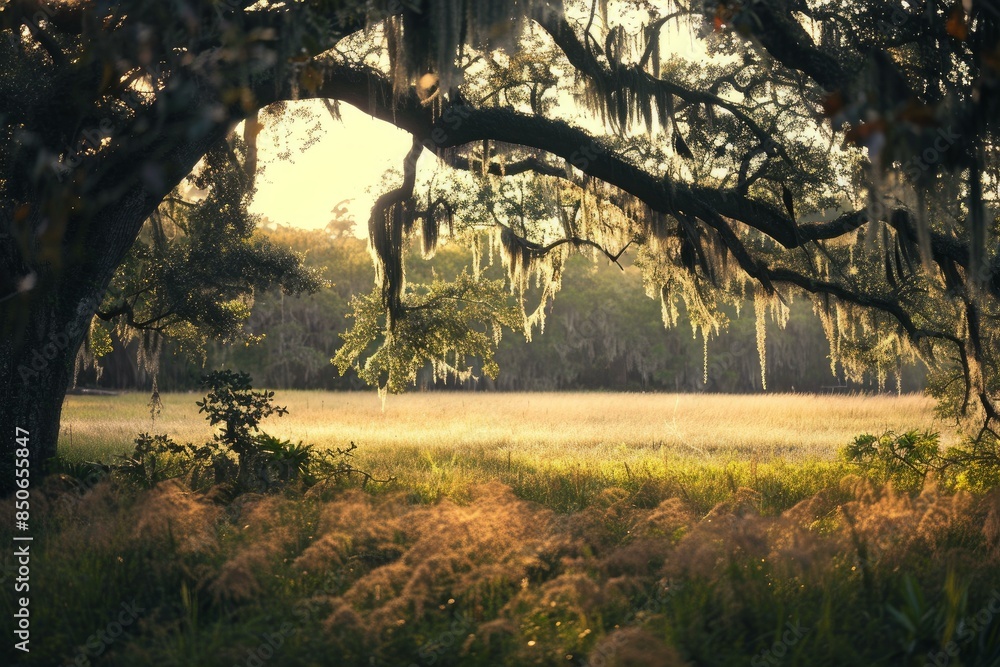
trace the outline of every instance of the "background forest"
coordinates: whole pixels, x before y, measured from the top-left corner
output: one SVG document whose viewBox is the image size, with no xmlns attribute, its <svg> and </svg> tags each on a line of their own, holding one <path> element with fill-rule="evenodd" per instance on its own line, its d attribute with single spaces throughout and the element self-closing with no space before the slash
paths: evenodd
<svg viewBox="0 0 1000 667">
<path fill-rule="evenodd" d="M 549 304 L 544 334 L 527 342 L 519 332 L 507 332 L 496 356 L 502 372 L 496 380 L 480 375 L 464 382 L 435 380 L 429 364 L 418 376 L 418 389 L 449 389 L 531 391 L 612 389 L 616 390 L 752 392 L 761 390 L 760 364 L 756 348 L 753 306 L 749 301 L 739 312 L 728 307 L 729 329 L 708 344 L 708 378 L 705 383 L 705 343 L 686 326 L 664 328 L 658 300 L 644 298 L 641 272 L 623 257 L 624 272 L 611 263 L 573 255 L 567 266 L 559 298 Z M 317 270 L 330 285 L 312 294 L 286 295 L 278 286 L 256 296 L 245 328 L 252 338 L 234 343 L 212 341 L 192 351 L 176 340 L 166 342 L 159 359 L 158 389 L 165 391 L 196 389 L 204 368 L 231 368 L 247 371 L 264 386 L 288 389 L 371 390 L 351 369 L 343 377 L 330 361 L 342 342 L 339 335 L 349 327 L 350 298 L 370 291 L 374 272 L 366 241 L 352 234 L 351 221 L 333 220 L 326 230 L 304 230 L 265 222 L 259 233 L 279 247 L 288 247 L 303 256 L 305 267 Z M 794 301 L 786 328 L 770 327 L 766 341 L 768 390 L 780 392 L 871 391 L 922 391 L 925 372 L 922 365 L 903 365 L 901 376 L 890 372 L 880 385 L 874 372 L 861 383 L 845 380 L 838 367 L 836 377 L 831 370 L 829 344 L 809 301 Z M 108 328 L 113 351 L 78 370 L 77 386 L 124 390 L 149 390 L 152 382 L 150 370 L 137 361 L 138 338 L 124 343 Z M 414 247 L 407 262 L 409 281 L 430 282 L 433 274 L 451 279 L 473 263 L 471 251 L 463 244 L 443 245 L 431 261 L 423 261 Z M 483 273 L 489 277 L 500 278 L 502 267 L 490 266 Z"/>
</svg>

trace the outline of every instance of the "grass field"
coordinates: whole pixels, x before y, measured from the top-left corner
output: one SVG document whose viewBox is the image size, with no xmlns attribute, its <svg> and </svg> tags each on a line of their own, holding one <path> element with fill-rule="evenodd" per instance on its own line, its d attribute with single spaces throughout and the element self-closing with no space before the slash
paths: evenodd
<svg viewBox="0 0 1000 667">
<path fill-rule="evenodd" d="M 844 466 L 837 461 L 837 452 L 860 433 L 915 429 L 942 431 L 947 445 L 953 434 L 934 416 L 932 401 L 920 395 L 888 396 L 740 395 L 557 393 L 476 394 L 432 392 L 390 396 L 384 407 L 375 393 L 277 392 L 275 402 L 288 408 L 290 414 L 263 422 L 267 433 L 324 447 L 343 447 L 356 442 L 355 465 L 379 478 L 396 478 L 380 490 L 405 490 L 427 500 L 462 497 L 472 485 L 496 481 L 510 485 L 518 496 L 563 511 L 578 509 L 608 488 L 641 489 L 654 496 L 679 492 L 705 512 L 739 486 L 768 487 L 759 509 L 777 511 L 844 475 Z M 204 442 L 213 431 L 197 410 L 194 393 L 164 395 L 161 415 L 151 423 L 145 394 L 117 396 L 70 396 L 64 409 L 61 453 L 69 459 L 104 460 L 129 450 L 137 432 L 165 433 L 180 441 Z"/>
<path fill-rule="evenodd" d="M 116 477 L 95 482 L 54 474 L 32 489 L 32 636 L 45 637 L 19 665 L 81 665 L 463 667 L 546 665 L 641 667 L 725 666 L 820 667 L 840 665 L 995 667 L 1000 661 L 1000 493 L 949 491 L 931 482 L 912 494 L 873 484 L 836 453 L 858 433 L 911 429 L 943 431 L 945 445 L 956 437 L 933 417 L 932 403 L 920 396 L 695 396 L 615 394 L 415 394 L 389 398 L 384 411 L 376 395 L 281 391 L 276 398 L 291 414 L 263 425 L 272 434 L 331 448 L 357 442 L 356 465 L 395 481 L 363 485 L 358 477 L 270 493 L 197 491 L 173 478 L 149 487 Z M 60 449 L 68 460 L 106 459 L 128 449 L 137 431 L 165 432 L 178 440 L 203 441 L 212 435 L 189 395 L 165 395 L 163 414 L 151 425 L 144 395 L 68 397 Z M 15 536 L 13 499 L 1 510 L 0 541 Z M 0 574 L 5 580 L 17 570 L 10 556 L 0 556 Z M 141 611 L 126 625 L 116 621 L 124 605 Z M 14 613 L 11 596 L 0 596 L 0 616 Z"/>
<path fill-rule="evenodd" d="M 934 417 L 932 400 L 920 395 L 890 396 L 779 394 L 764 395 L 577 393 L 415 393 L 389 397 L 384 408 L 374 392 L 344 393 L 309 391 L 278 391 L 274 402 L 288 407 L 290 414 L 263 422 L 266 432 L 326 447 L 358 443 L 360 456 L 380 460 L 401 450 L 416 449 L 459 453 L 489 453 L 567 463 L 586 463 L 612 457 L 622 462 L 655 456 L 708 461 L 831 458 L 858 433 L 918 428 L 941 431 L 945 445 L 950 442 L 950 427 Z M 163 394 L 163 410 L 154 423 L 149 417 L 148 395 L 135 393 L 118 396 L 69 396 L 64 406 L 60 444 L 63 454 L 75 458 L 99 458 L 128 449 L 137 432 L 166 433 L 179 440 L 202 441 L 213 433 L 195 405 L 197 394 Z"/>
</svg>

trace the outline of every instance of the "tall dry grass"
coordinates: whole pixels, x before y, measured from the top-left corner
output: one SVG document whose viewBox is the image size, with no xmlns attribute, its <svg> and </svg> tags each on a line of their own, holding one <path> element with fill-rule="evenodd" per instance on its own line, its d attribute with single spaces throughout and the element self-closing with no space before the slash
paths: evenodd
<svg viewBox="0 0 1000 667">
<path fill-rule="evenodd" d="M 143 492 L 102 482 L 77 491 L 66 477 L 50 477 L 37 494 L 36 583 L 35 628 L 48 639 L 32 660 L 57 665 L 76 654 L 122 600 L 135 598 L 146 610 L 129 636 L 99 658 L 107 665 L 470 665 L 886 665 L 923 665 L 954 641 L 960 665 L 1000 665 L 1000 614 L 976 621 L 1000 590 L 1000 495 L 948 494 L 930 484 L 915 496 L 872 486 L 833 454 L 860 431 L 941 427 L 921 397 L 419 394 L 390 398 L 384 413 L 374 395 L 288 392 L 277 395 L 291 416 L 265 424 L 267 432 L 328 446 L 360 444 L 360 465 L 398 480 L 362 489 L 357 479 L 317 485 L 303 495 L 243 495 L 226 504 L 221 493 L 197 494 L 172 481 Z M 195 396 L 168 396 L 162 419 L 150 428 L 144 396 L 70 398 L 65 415 L 62 453 L 88 459 L 122 450 L 138 429 L 199 441 L 210 435 L 192 406 Z M 10 507 L 2 507 L 1 541 L 13 532 Z M 5 597 L 0 613 L 13 612 Z"/>
<path fill-rule="evenodd" d="M 759 513 L 760 491 L 740 487 L 706 513 L 674 496 L 645 507 L 626 489 L 607 487 L 585 508 L 565 514 L 518 497 L 498 482 L 471 487 L 462 501 L 415 502 L 407 492 L 372 494 L 351 488 L 315 489 L 304 497 L 245 495 L 225 507 L 172 481 L 134 495 L 102 481 L 72 503 L 59 502 L 67 481 L 52 477 L 38 491 L 40 520 L 33 562 L 34 629 L 43 640 L 32 664 L 57 664 L 76 653 L 124 598 L 145 609 L 131 633 L 100 658 L 103 665 L 243 665 L 264 637 L 283 636 L 267 665 L 742 665 L 772 649 L 790 623 L 803 634 L 782 650 L 781 665 L 918 665 L 960 635 L 1000 585 L 999 496 L 948 495 L 930 485 L 916 497 L 876 488 L 858 478 L 849 478 L 774 515 Z M 961 649 L 962 665 L 993 665 L 1000 659 L 1000 617 L 989 619 Z M 14 531 L 5 517 L 0 540 Z M 0 613 L 11 611 L 5 597 Z M 5 501 L 2 516 L 13 515 Z"/>
</svg>

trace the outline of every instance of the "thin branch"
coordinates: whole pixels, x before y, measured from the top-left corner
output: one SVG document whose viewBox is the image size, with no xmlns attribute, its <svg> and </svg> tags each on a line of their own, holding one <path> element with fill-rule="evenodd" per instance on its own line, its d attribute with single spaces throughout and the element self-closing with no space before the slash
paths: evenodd
<svg viewBox="0 0 1000 667">
<path fill-rule="evenodd" d="M 520 245 L 526 248 L 536 257 L 542 257 L 554 249 L 566 244 L 572 244 L 576 247 L 582 246 L 591 247 L 599 251 L 624 272 L 624 268 L 618 261 L 635 240 L 631 240 L 616 253 L 611 252 L 593 240 L 580 237 L 566 237 L 544 245 L 526 239 L 514 233 L 509 227 L 504 225 L 494 216 L 497 224 L 505 229 L 515 237 Z"/>
</svg>

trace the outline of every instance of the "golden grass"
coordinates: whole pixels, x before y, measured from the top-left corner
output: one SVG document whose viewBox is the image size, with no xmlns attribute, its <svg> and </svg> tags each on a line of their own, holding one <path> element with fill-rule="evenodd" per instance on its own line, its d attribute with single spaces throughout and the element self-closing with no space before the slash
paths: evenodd
<svg viewBox="0 0 1000 667">
<path fill-rule="evenodd" d="M 919 428 L 941 430 L 948 445 L 956 436 L 933 418 L 933 402 L 918 396 L 887 397 L 780 395 L 748 396 L 628 394 L 413 394 L 390 398 L 384 412 L 376 395 L 280 391 L 276 398 L 291 414 L 263 425 L 269 433 L 330 447 L 359 443 L 358 465 L 400 480 L 359 490 L 354 482 L 315 485 L 303 494 L 243 494 L 226 506 L 173 480 L 141 492 L 104 481 L 83 493 L 69 493 L 66 475 L 50 475 L 32 495 L 42 539 L 32 557 L 43 572 L 37 598 L 60 603 L 39 607 L 33 622 L 49 638 L 41 649 L 61 659 L 95 630 L 89 611 L 133 598 L 148 611 L 135 627 L 136 639 L 114 645 L 106 664 L 247 665 L 248 648 L 291 621 L 273 664 L 314 664 L 316 654 L 337 655 L 337 664 L 512 664 L 650 665 L 747 665 L 775 646 L 775 630 L 792 622 L 806 633 L 786 650 L 782 665 L 849 664 L 920 664 L 952 638 L 956 621 L 981 609 L 1000 584 L 1000 496 L 948 492 L 932 481 L 917 496 L 876 487 L 833 458 L 858 433 Z M 163 416 L 150 425 L 145 395 L 70 397 L 64 410 L 62 452 L 76 458 L 97 458 L 125 450 L 137 431 L 164 432 L 179 440 L 203 441 L 212 434 L 189 394 L 166 396 Z M 913 589 L 920 594 L 920 635 L 885 613 L 888 604 L 907 613 Z M 962 645 L 962 664 L 996 664 L 994 647 L 983 642 Z M 13 510 L 8 506 L 0 538 L 14 533 Z"/>
<path fill-rule="evenodd" d="M 549 464 L 584 464 L 599 460 L 629 461 L 663 457 L 704 460 L 830 459 L 859 433 L 918 428 L 942 431 L 942 444 L 950 444 L 955 436 L 949 426 L 934 417 L 932 400 L 922 396 L 824 396 L 801 394 L 735 395 L 582 393 L 415 393 L 389 397 L 384 409 L 375 393 L 341 393 L 314 391 L 278 391 L 275 401 L 290 408 L 287 417 L 268 419 L 263 428 L 274 435 L 327 447 L 358 443 L 361 459 L 386 461 L 402 451 L 419 452 L 435 456 L 473 454 L 528 459 Z M 137 432 L 165 433 L 177 440 L 200 442 L 210 438 L 212 431 L 195 406 L 197 393 L 163 395 L 164 409 L 155 423 L 150 421 L 146 395 L 133 393 L 116 396 L 68 396 L 64 409 L 60 445 L 64 454 L 85 457 L 103 456 L 128 450 Z"/>
<path fill-rule="evenodd" d="M 955 622 L 985 607 L 997 590 L 1000 557 L 995 527 L 1000 498 L 944 493 L 931 484 L 917 496 L 896 493 L 850 476 L 770 517 L 757 513 L 758 491 L 743 487 L 705 513 L 672 496 L 642 507 L 624 488 L 608 488 L 579 510 L 564 515 L 519 497 L 508 487 L 495 482 L 469 488 L 468 502 L 413 503 L 409 493 L 369 494 L 356 489 L 312 490 L 303 496 L 245 494 L 225 508 L 171 480 L 134 496 L 103 482 L 68 503 L 59 502 L 66 480 L 53 475 L 32 493 L 43 534 L 31 556 L 41 572 L 32 626 L 47 640 L 38 647 L 45 664 L 61 664 L 122 600 L 135 600 L 145 613 L 131 630 L 136 637 L 115 643 L 102 665 L 178 664 L 208 667 L 247 664 L 248 649 L 279 628 L 285 637 L 271 664 L 406 665 L 530 665 L 597 664 L 625 666 L 746 665 L 775 645 L 775 628 L 802 627 L 802 638 L 790 644 L 782 665 L 916 665 L 955 636 Z M 995 665 L 995 647 L 984 630 L 984 640 L 962 645 L 963 665 Z M 884 613 L 887 605 L 920 615 L 920 632 Z M 0 538 L 13 534 L 13 498 L 4 501 Z M 909 589 L 918 590 L 919 608 L 909 609 Z M 336 662 L 316 663 L 321 654 L 336 656 Z M 12 613 L 11 604 L 1 598 L 0 613 Z"/>
</svg>

